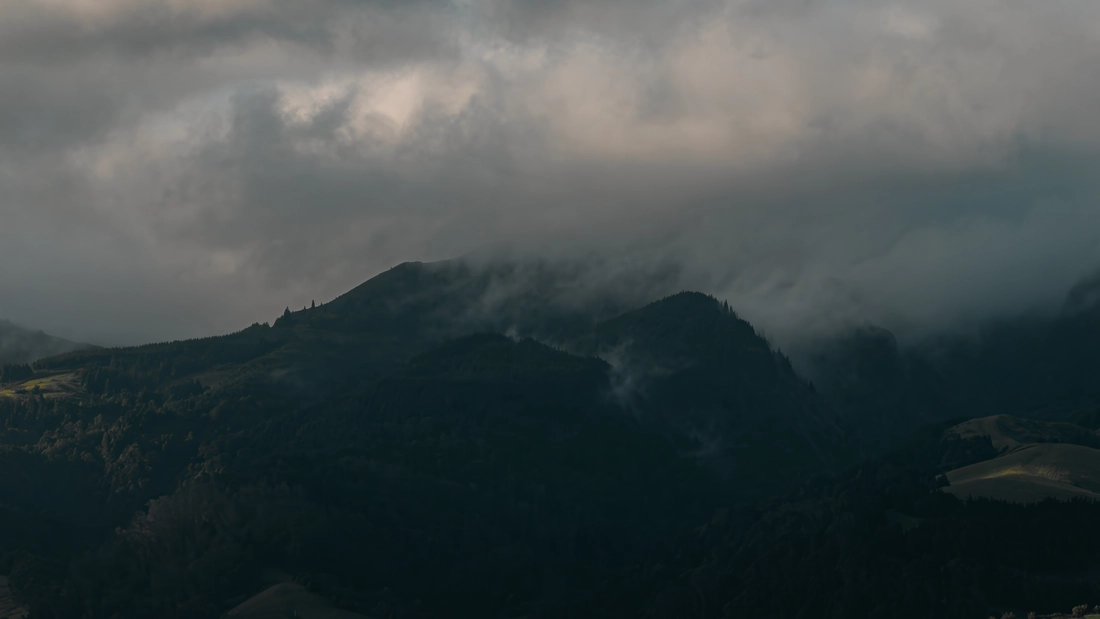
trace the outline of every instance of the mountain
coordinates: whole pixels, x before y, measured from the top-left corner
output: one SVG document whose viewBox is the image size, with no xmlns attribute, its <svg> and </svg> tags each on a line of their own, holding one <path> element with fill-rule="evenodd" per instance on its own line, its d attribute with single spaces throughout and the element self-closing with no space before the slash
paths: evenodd
<svg viewBox="0 0 1100 619">
<path fill-rule="evenodd" d="M 45 357 L 53 356 L 77 350 L 96 348 L 87 344 L 76 343 L 52 336 L 40 331 L 35 331 L 21 327 L 9 321 L 0 319 L 0 366 L 7 365 L 19 365 L 28 364 Z"/>
<path fill-rule="evenodd" d="M 1029 316 L 991 321 L 967 335 L 941 334 L 901 346 L 891 332 L 870 324 L 846 330 L 804 346 L 798 355 L 799 366 L 832 405 L 844 412 L 845 422 L 867 442 L 884 451 L 920 425 L 958 418 L 977 418 L 1003 414 L 1039 420 L 1095 424 L 1100 410 L 1100 381 L 1095 380 L 1100 369 L 1100 299 L 1097 281 L 1088 281 L 1070 292 L 1060 313 L 1053 316 Z"/>
<path fill-rule="evenodd" d="M 128 348 L 73 351 L 23 366 L 0 391 L 0 514 L 0 566 L 16 599 L 38 617 L 222 617 L 314 612 L 337 616 L 410 618 L 449 617 L 936 617 L 960 619 L 1007 610 L 1058 609 L 1097 597 L 1100 504 L 1084 500 L 1025 505 L 954 497 L 954 472 L 994 460 L 1015 442 L 1066 440 L 1050 453 L 1091 440 L 1089 428 L 1004 417 L 967 421 L 997 404 L 1025 404 L 995 390 L 993 355 L 913 353 L 880 329 L 866 329 L 851 347 L 827 350 L 813 384 L 726 304 L 694 291 L 644 299 L 578 285 L 589 276 L 541 265 L 459 261 L 399 264 L 336 299 L 228 335 Z M 1011 385 L 1014 394 L 1053 393 L 1051 409 L 1092 425 L 1086 381 Z M 1069 339 L 1031 339 L 1018 350 L 1057 359 Z"/>
<path fill-rule="evenodd" d="M 1004 415 L 968 420 L 945 431 L 945 440 L 985 439 L 1000 453 L 995 457 L 949 471 L 945 475 L 950 484 L 945 491 L 964 498 L 979 497 L 1024 503 L 1041 501 L 1050 498 L 1064 500 L 1074 498 L 1100 499 L 1100 433 L 1071 423 L 1037 421 Z"/>
<path fill-rule="evenodd" d="M 802 369 L 825 398 L 846 417 L 842 422 L 860 435 L 864 443 L 881 451 L 896 443 L 922 424 L 937 421 L 936 416 L 946 414 L 937 407 L 927 407 L 926 402 L 938 392 L 938 381 L 924 373 L 920 363 L 904 357 L 892 332 L 872 325 L 862 325 L 821 341 L 813 342 L 800 352 Z M 929 408 L 936 412 L 929 414 Z"/>
<path fill-rule="evenodd" d="M 1024 445 L 1040 443 L 1064 443 L 1094 447 L 1100 447 L 1100 433 L 1085 427 L 1065 422 L 1046 422 L 1020 418 L 1007 415 L 998 415 L 966 421 L 949 429 L 947 435 L 961 438 L 988 437 L 997 450 L 1008 450 Z"/>
<path fill-rule="evenodd" d="M 57 541 L 29 528 L 11 552 L 13 582 L 39 612 L 109 614 L 134 612 L 165 617 L 225 612 L 228 600 L 259 591 L 258 574 L 273 564 L 348 611 L 373 616 L 438 616 L 460 607 L 465 615 L 502 616 L 550 607 L 563 592 L 584 590 L 668 544 L 719 506 L 785 492 L 804 476 L 845 466 L 845 436 L 831 410 L 753 328 L 711 297 L 695 293 L 676 294 L 629 311 L 598 298 L 590 304 L 559 300 L 561 276 L 530 277 L 531 269 L 500 266 L 487 270 L 457 262 L 397 266 L 332 301 L 224 336 L 122 349 L 79 351 L 46 359 L 0 394 L 0 443 L 58 482 L 25 499 L 12 479 L 8 506 L 16 523 L 28 517 L 73 531 L 73 539 Z M 81 494 L 71 491 L 79 478 L 91 479 Z"/>
<path fill-rule="evenodd" d="M 951 485 L 944 490 L 961 497 L 982 497 L 1024 503 L 1041 501 L 1049 498 L 1060 499 L 1081 498 L 1100 500 L 1100 449 L 1070 444 L 1045 443 L 1021 445 L 998 457 L 951 471 L 946 474 Z"/>
<path fill-rule="evenodd" d="M 998 454 L 987 437 L 946 436 L 947 424 L 925 426 L 885 453 L 831 476 L 800 485 L 799 490 L 754 506 L 719 510 L 673 548 L 624 573 L 586 599 L 592 617 L 808 617 L 841 619 L 851 617 L 933 617 L 944 618 L 1044 615 L 1100 597 L 1100 586 L 1095 579 L 1100 533 L 1093 524 L 1100 513 L 1100 503 L 1084 498 L 1023 504 L 984 499 L 962 500 L 944 491 L 944 472 L 991 459 Z"/>
<path fill-rule="evenodd" d="M 688 436 L 698 437 L 704 459 L 724 474 L 767 494 L 771 483 L 788 484 L 812 471 L 825 472 L 845 462 L 853 446 L 847 434 L 838 426 L 835 412 L 793 369 L 789 360 L 725 305 L 704 294 L 684 291 L 597 325 L 590 333 L 571 344 L 576 349 L 611 361 L 615 397 L 629 409 L 663 421 Z"/>
<path fill-rule="evenodd" d="M 216 451 L 234 455 L 217 463 L 248 484 L 268 477 L 308 489 L 309 502 L 336 512 L 317 528 L 309 553 L 295 560 L 296 567 L 328 572 L 339 555 L 340 572 L 325 585 L 332 594 L 361 603 L 363 613 L 380 614 L 367 586 L 381 581 L 402 594 L 426 599 L 424 611 L 438 617 L 456 606 L 494 617 L 521 611 L 544 581 L 570 589 L 600 579 L 704 515 L 721 499 L 717 483 L 685 455 L 686 439 L 678 444 L 656 424 L 641 423 L 603 398 L 609 383 L 605 363 L 556 351 L 536 342 L 485 334 L 452 340 L 414 359 L 398 373 L 357 394 L 270 421 L 241 443 L 232 439 Z"/>
</svg>

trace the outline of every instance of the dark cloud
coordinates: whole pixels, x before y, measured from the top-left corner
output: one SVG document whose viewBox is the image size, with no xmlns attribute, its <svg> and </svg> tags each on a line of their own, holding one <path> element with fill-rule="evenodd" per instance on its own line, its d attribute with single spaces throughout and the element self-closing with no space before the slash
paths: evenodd
<svg viewBox="0 0 1100 619">
<path fill-rule="evenodd" d="M 1100 9 L 1088 4 L 853 2 L 828 4 L 748 1 L 602 2 L 499 0 L 291 3 L 278 0 L 9 2 L 0 11 L 0 246 L 1 284 L 7 292 L 0 315 L 73 338 L 125 343 L 226 331 L 275 316 L 283 306 L 330 298 L 399 261 L 441 259 L 503 244 L 518 256 L 590 263 L 584 281 L 605 287 L 618 276 L 637 283 L 638 273 L 661 272 L 652 294 L 687 286 L 718 294 L 780 339 L 868 318 L 913 335 L 1006 312 L 1055 307 L 1074 283 L 1100 265 L 1099 129 L 1092 117 L 1100 101 Z"/>
</svg>

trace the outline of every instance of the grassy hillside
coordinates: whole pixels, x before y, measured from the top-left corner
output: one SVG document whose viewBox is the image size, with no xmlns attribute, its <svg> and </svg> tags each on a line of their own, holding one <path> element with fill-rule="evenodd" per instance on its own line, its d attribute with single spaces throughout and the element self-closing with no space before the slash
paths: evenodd
<svg viewBox="0 0 1100 619">
<path fill-rule="evenodd" d="M 1100 499 L 1100 450 L 1079 445 L 1046 443 L 1021 445 L 996 458 L 950 471 L 946 474 L 951 485 L 944 490 L 962 498 L 985 498 L 1024 503 L 1040 501 L 1047 498 L 1066 499 L 1075 498 Z"/>
</svg>

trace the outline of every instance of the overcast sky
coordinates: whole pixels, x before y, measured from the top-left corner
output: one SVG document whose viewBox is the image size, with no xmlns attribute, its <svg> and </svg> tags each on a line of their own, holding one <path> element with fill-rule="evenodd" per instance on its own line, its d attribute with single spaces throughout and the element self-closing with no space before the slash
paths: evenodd
<svg viewBox="0 0 1100 619">
<path fill-rule="evenodd" d="M 0 17 L 0 316 L 63 335 L 116 345 L 227 332 L 276 317 L 282 309 L 330 299 L 397 262 L 448 258 L 501 242 L 550 256 L 602 254 L 633 264 L 676 262 L 690 285 L 725 298 L 764 328 L 785 333 L 837 317 L 916 329 L 940 328 L 994 314 L 1054 306 L 1074 281 L 1100 267 L 1100 7 L 1096 0 L 929 0 L 904 2 L 768 0 L 3 0 Z"/>
</svg>

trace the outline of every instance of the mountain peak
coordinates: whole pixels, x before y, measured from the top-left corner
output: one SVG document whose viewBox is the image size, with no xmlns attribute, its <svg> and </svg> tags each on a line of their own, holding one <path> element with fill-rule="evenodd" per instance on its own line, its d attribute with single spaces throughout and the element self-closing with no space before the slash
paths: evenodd
<svg viewBox="0 0 1100 619">
<path fill-rule="evenodd" d="M 689 309 L 695 311 L 701 312 L 712 311 L 718 312 L 723 311 L 723 304 L 719 302 L 716 298 L 710 295 L 695 291 L 681 291 L 681 292 L 670 295 L 651 303 L 648 307 L 672 307 L 683 310 Z"/>
<path fill-rule="evenodd" d="M 711 351 L 739 349 L 771 354 L 770 345 L 749 323 L 741 319 L 725 304 L 710 296 L 699 292 L 685 291 L 664 298 L 605 322 L 599 329 L 599 338 L 602 346 L 614 346 L 626 343 L 666 354 L 694 357 L 705 356 Z"/>
</svg>

